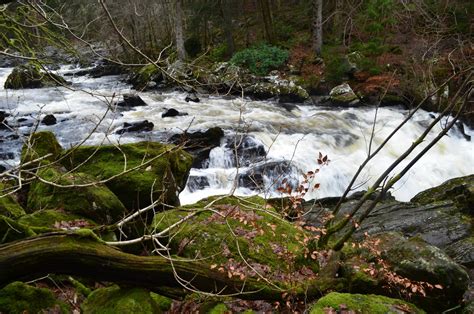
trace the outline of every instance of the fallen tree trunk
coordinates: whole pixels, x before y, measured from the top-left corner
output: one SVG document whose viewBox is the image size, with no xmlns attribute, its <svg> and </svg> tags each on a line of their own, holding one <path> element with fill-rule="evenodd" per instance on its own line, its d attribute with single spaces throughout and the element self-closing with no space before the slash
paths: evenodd
<svg viewBox="0 0 474 314">
<path fill-rule="evenodd" d="M 211 269 L 204 262 L 170 261 L 161 257 L 145 257 L 125 253 L 96 239 L 92 233 L 81 232 L 80 234 L 52 233 L 5 244 L 0 246 L 0 287 L 16 280 L 25 280 L 34 279 L 51 273 L 58 274 L 66 274 L 91 278 L 100 281 L 107 281 L 145 287 L 160 294 L 174 298 L 182 297 L 189 293 L 177 279 L 176 274 L 183 280 L 189 282 L 189 287 L 203 292 L 219 294 L 238 294 L 239 298 L 250 299 L 281 300 L 283 291 L 252 278 L 242 280 L 235 278 L 229 278 L 227 274 Z M 309 289 L 302 286 L 292 291 L 301 296 L 320 296 L 321 292 L 320 287 L 313 287 Z"/>
</svg>

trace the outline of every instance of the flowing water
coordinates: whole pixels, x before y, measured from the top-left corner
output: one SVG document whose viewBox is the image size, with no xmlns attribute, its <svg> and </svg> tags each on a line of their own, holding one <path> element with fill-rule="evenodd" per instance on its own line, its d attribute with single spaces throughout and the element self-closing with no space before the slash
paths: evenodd
<svg viewBox="0 0 474 314">
<path fill-rule="evenodd" d="M 70 87 L 14 90 L 3 90 L 3 84 L 12 68 L 0 68 L 0 110 L 10 113 L 8 120 L 17 135 L 29 134 L 34 128 L 53 131 L 62 145 L 67 148 L 85 140 L 85 144 L 127 143 L 145 140 L 166 141 L 172 134 L 202 130 L 217 126 L 225 130 L 225 136 L 220 146 L 212 150 L 205 169 L 192 169 L 187 187 L 180 195 L 182 203 L 191 203 L 210 195 L 229 193 L 237 183 L 236 194 L 256 194 L 255 184 L 249 183 L 252 179 L 244 174 L 267 167 L 259 178 L 264 185 L 258 192 L 267 196 L 280 196 L 276 190 L 285 176 L 294 184 L 300 180 L 303 172 L 317 169 L 319 152 L 329 156 L 330 164 L 321 168 L 313 183 L 320 183 L 320 188 L 309 193 L 306 198 L 316 198 L 341 195 L 359 165 L 367 156 L 375 109 L 370 107 L 354 108 L 335 108 L 313 105 L 302 105 L 282 106 L 272 101 L 254 101 L 247 99 L 232 99 L 221 97 L 202 97 L 199 103 L 185 102 L 186 94 L 179 92 L 144 92 L 138 93 L 148 105 L 127 110 L 110 108 L 107 104 L 120 99 L 120 94 L 135 92 L 116 75 L 93 79 L 88 76 L 66 77 L 73 82 Z M 437 185 L 450 178 L 474 173 L 474 143 L 467 140 L 458 130 L 452 130 L 427 154 L 412 169 L 395 187 L 392 193 L 398 200 L 408 200 L 421 190 Z M 433 114 L 421 110 L 400 131 L 367 167 L 358 180 L 358 189 L 364 189 L 416 139 L 433 119 Z M 378 110 L 373 147 L 377 146 L 404 118 L 409 112 L 403 108 L 386 107 Z M 18 163 L 22 142 L 11 131 L 0 130 L 0 164 L 10 167 Z M 115 134 L 125 122 L 141 121 L 146 119 L 154 123 L 153 132 Z M 261 150 L 257 156 L 240 156 L 238 168 L 231 144 L 242 139 L 241 134 L 246 134 L 244 145 L 251 151 Z M 54 114 L 58 121 L 57 125 L 47 126 L 35 123 L 47 114 Z M 165 118 L 160 115 L 169 107 L 189 115 Z M 58 73 L 63 74 L 74 71 L 73 67 L 65 66 Z M 472 136 L 474 130 L 465 127 L 465 133 Z M 426 142 L 435 136 L 430 134 Z M 264 148 L 266 155 L 260 154 Z"/>
</svg>

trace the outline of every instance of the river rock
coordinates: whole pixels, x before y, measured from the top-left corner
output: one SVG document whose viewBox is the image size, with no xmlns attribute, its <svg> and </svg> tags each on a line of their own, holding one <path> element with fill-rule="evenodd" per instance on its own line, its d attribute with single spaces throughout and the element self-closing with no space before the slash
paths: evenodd
<svg viewBox="0 0 474 314">
<path fill-rule="evenodd" d="M 185 99 L 186 102 L 192 102 L 199 103 L 200 101 L 200 100 L 195 93 L 191 93 L 187 95 Z"/>
<path fill-rule="evenodd" d="M 123 101 L 118 102 L 117 105 L 117 106 L 122 107 L 132 107 L 143 106 L 147 106 L 146 102 L 138 95 L 134 94 L 123 94 Z"/>
<path fill-rule="evenodd" d="M 303 88 L 292 81 L 280 79 L 271 79 L 266 82 L 259 82 L 255 84 L 250 84 L 244 89 L 246 93 L 255 98 L 262 100 L 272 98 L 277 98 L 281 102 L 302 102 L 309 98 L 308 92 Z"/>
<path fill-rule="evenodd" d="M 359 98 L 352 89 L 349 84 L 345 83 L 344 83 L 333 88 L 330 92 L 330 101 L 337 105 L 350 107 L 348 106 L 355 106 L 359 104 L 360 103 L 360 99 Z"/>
<path fill-rule="evenodd" d="M 204 176 L 189 176 L 188 182 L 187 183 L 187 187 L 191 193 L 196 191 L 204 189 L 211 186 L 210 185 L 208 178 Z"/>
<path fill-rule="evenodd" d="M 123 125 L 123 128 L 115 132 L 118 134 L 123 134 L 129 132 L 148 132 L 152 131 L 154 127 L 154 123 L 147 121 L 149 120 L 145 120 L 141 121 L 130 123 L 125 122 Z"/>
<path fill-rule="evenodd" d="M 163 81 L 163 76 L 161 70 L 153 64 L 150 64 L 143 67 L 138 71 L 130 75 L 127 82 L 132 85 L 134 89 L 141 91 L 148 90 L 153 88 L 157 86 Z"/>
<path fill-rule="evenodd" d="M 167 109 L 163 114 L 162 112 L 162 118 L 171 117 L 181 116 L 185 116 L 189 114 L 185 113 L 182 113 L 177 110 L 173 108 L 169 108 L 171 109 Z"/>
<path fill-rule="evenodd" d="M 48 73 L 41 71 L 39 67 L 35 65 L 31 64 L 25 64 L 14 68 L 11 74 L 7 78 L 4 84 L 4 89 L 40 88 L 65 85 L 68 83 L 62 77 L 53 73 L 49 72 Z"/>
<path fill-rule="evenodd" d="M 133 144 L 125 144 L 118 147 L 112 145 L 96 146 L 83 146 L 69 150 L 63 154 L 68 157 L 60 160 L 67 169 L 72 169 L 79 166 L 78 171 L 103 179 L 114 177 L 106 183 L 107 187 L 117 196 L 127 209 L 136 209 L 150 205 L 152 200 L 160 200 L 160 204 L 166 204 L 174 206 L 179 204 L 179 193 L 184 189 L 192 162 L 192 156 L 182 150 L 171 145 L 167 145 L 155 142 L 142 142 Z M 125 164 L 129 172 L 123 173 Z"/>
<path fill-rule="evenodd" d="M 235 167 L 235 154 L 237 154 L 239 166 L 248 166 L 259 162 L 265 159 L 266 155 L 266 151 L 264 145 L 253 137 L 248 135 L 240 135 L 235 137 L 226 139 L 226 143 L 225 147 L 229 149 L 234 155 L 233 161 Z"/>
<path fill-rule="evenodd" d="M 93 67 L 89 69 L 85 69 L 74 72 L 73 75 L 77 76 L 81 76 L 88 75 L 94 78 L 99 78 L 104 76 L 115 75 L 119 75 L 128 73 L 128 69 L 121 65 L 105 60 L 101 60 L 96 63 Z"/>
<path fill-rule="evenodd" d="M 186 132 L 182 134 L 176 134 L 172 136 L 169 140 L 169 142 L 179 145 L 183 144 L 185 150 L 194 156 L 193 168 L 203 168 L 206 164 L 206 160 L 208 160 L 210 152 L 213 148 L 220 146 L 221 139 L 224 137 L 224 133 L 222 129 L 218 127 L 213 127 L 204 132 L 199 131 L 190 133 Z"/>
<path fill-rule="evenodd" d="M 21 163 L 24 164 L 36 159 L 43 157 L 42 163 L 49 162 L 54 162 L 59 156 L 62 152 L 63 149 L 52 132 L 44 131 L 42 132 L 37 132 L 31 135 L 29 143 L 23 146 L 21 154 Z M 27 167 L 34 167 L 34 165 L 30 165 Z M 45 156 L 50 154 L 50 156 L 46 157 Z"/>
<path fill-rule="evenodd" d="M 273 162 L 262 163 L 252 167 L 239 175 L 238 179 L 239 187 L 243 187 L 252 190 L 261 190 L 266 187 L 265 180 L 269 180 L 270 184 L 273 188 L 275 190 L 283 185 L 282 181 L 286 178 L 288 184 L 289 184 L 294 188 L 298 182 L 294 175 L 297 170 L 289 161 L 271 161 Z"/>
<path fill-rule="evenodd" d="M 57 120 L 55 116 L 51 114 L 48 114 L 42 119 L 41 123 L 48 126 L 55 125 L 57 122 Z"/>
<path fill-rule="evenodd" d="M 0 130 L 10 130 L 10 128 L 6 119 L 9 115 L 9 114 L 3 111 L 0 111 Z"/>
</svg>

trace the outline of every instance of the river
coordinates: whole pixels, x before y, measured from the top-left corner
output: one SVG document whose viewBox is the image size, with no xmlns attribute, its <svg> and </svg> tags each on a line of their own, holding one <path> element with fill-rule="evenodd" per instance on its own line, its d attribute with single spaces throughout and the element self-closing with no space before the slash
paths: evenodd
<svg viewBox="0 0 474 314">
<path fill-rule="evenodd" d="M 12 90 L 3 89 L 4 81 L 13 68 L 0 68 L 0 109 L 10 114 L 8 121 L 18 135 L 29 134 L 34 128 L 53 131 L 64 148 L 68 148 L 86 139 L 85 144 L 89 145 L 136 142 L 144 140 L 165 141 L 173 134 L 180 133 L 187 129 L 191 132 L 218 126 L 226 131 L 221 146 L 213 149 L 207 167 L 203 169 L 192 169 L 187 188 L 179 195 L 183 204 L 192 203 L 206 196 L 228 193 L 233 187 L 237 173 L 244 174 L 256 166 L 243 159 L 241 167 L 235 167 L 235 159 L 229 146 L 237 134 L 247 134 L 248 145 L 263 146 L 267 156 L 258 160 L 257 166 L 265 164 L 292 164 L 283 175 L 299 180 L 303 172 L 318 168 L 317 158 L 320 152 L 329 157 L 331 163 L 320 168 L 313 183 L 320 183 L 320 189 L 308 192 L 307 199 L 341 195 L 360 163 L 366 158 L 375 112 L 374 107 L 344 108 L 332 108 L 327 106 L 296 104 L 289 107 L 280 105 L 272 101 L 255 101 L 247 99 L 208 96 L 200 96 L 200 103 L 185 102 L 186 93 L 174 91 L 139 92 L 140 97 L 149 105 L 126 110 L 114 108 L 108 110 L 108 104 L 120 99 L 120 94 L 135 92 L 117 76 L 94 78 L 87 76 L 67 76 L 72 83 L 70 87 Z M 407 201 L 420 191 L 439 184 L 448 179 L 474 173 L 474 143 L 466 140 L 459 130 L 452 130 L 428 153 L 411 170 L 394 188 L 392 193 L 398 200 Z M 416 139 L 433 119 L 433 114 L 425 111 L 419 111 L 371 162 L 358 180 L 357 189 L 364 189 Z M 375 128 L 374 145 L 380 144 L 387 135 L 401 122 L 408 113 L 406 109 L 395 107 L 379 108 Z M 23 137 L 15 138 L 10 131 L 0 130 L 0 164 L 8 168 L 18 164 Z M 153 132 L 115 134 L 125 122 L 141 121 L 146 119 L 154 123 Z M 263 178 L 265 186 L 259 193 L 268 196 L 277 196 L 275 180 L 281 180 L 281 173 L 276 170 L 265 172 Z M 47 114 L 54 114 L 58 121 L 55 125 L 47 126 L 35 123 Z M 174 108 L 189 115 L 164 118 L 160 116 L 168 108 Z M 258 193 L 253 189 L 240 186 L 234 193 L 245 195 Z M 71 66 L 64 66 L 59 70 L 60 74 L 72 73 L 77 70 Z M 465 127 L 465 133 L 473 137 L 474 130 Z M 427 140 L 434 137 L 433 133 Z"/>
</svg>

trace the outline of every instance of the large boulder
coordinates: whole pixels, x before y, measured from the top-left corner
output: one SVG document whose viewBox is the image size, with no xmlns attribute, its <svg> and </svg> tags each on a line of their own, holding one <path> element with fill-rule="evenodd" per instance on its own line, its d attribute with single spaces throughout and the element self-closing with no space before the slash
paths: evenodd
<svg viewBox="0 0 474 314">
<path fill-rule="evenodd" d="M 379 247 L 382 253 L 381 255 L 389 264 L 392 270 L 398 274 L 413 281 L 426 282 L 433 285 L 440 285 L 442 289 L 435 289 L 424 296 L 422 302 L 428 306 L 432 306 L 437 303 L 443 306 L 455 305 L 461 300 L 464 293 L 468 289 L 469 277 L 466 271 L 446 254 L 438 248 L 428 244 L 419 237 L 405 238 L 399 234 L 395 233 L 387 233 L 376 237 L 380 242 Z"/>
<path fill-rule="evenodd" d="M 179 192 L 184 188 L 192 162 L 192 157 L 182 150 L 170 145 L 151 142 L 140 142 L 140 143 L 120 145 L 120 147 L 112 145 L 96 146 L 83 146 L 66 151 L 62 162 L 69 170 L 78 167 L 77 171 L 85 173 L 99 179 L 106 180 L 105 184 L 120 199 L 127 209 L 135 209 L 149 205 L 154 201 L 171 205 L 179 205 Z"/>
<path fill-rule="evenodd" d="M 171 300 L 153 293 L 141 288 L 121 288 L 115 285 L 110 287 L 96 289 L 91 293 L 81 306 L 82 312 L 85 314 L 106 314 L 125 313 L 130 314 L 137 313 L 150 314 L 161 313 L 167 310 L 171 307 Z"/>
<path fill-rule="evenodd" d="M 91 219 L 97 223 L 110 224 L 117 221 L 126 214 L 126 209 L 117 197 L 103 184 L 97 183 L 98 179 L 88 174 L 80 173 L 69 173 L 58 167 L 52 166 L 39 170 L 37 176 L 43 180 L 36 179 L 32 182 L 28 194 L 27 210 L 31 213 L 44 209 L 52 209 L 59 210 Z M 87 185 L 82 187 L 79 185 Z"/>
<path fill-rule="evenodd" d="M 238 177 L 238 181 L 239 187 L 243 187 L 252 190 L 258 190 L 262 191 L 266 188 L 271 187 L 275 192 L 279 187 L 283 187 L 287 183 L 294 189 L 298 183 L 298 169 L 288 161 L 271 161 L 269 162 L 262 162 L 243 171 Z M 283 182 L 285 179 L 285 184 Z"/>
<path fill-rule="evenodd" d="M 123 127 L 123 128 L 116 131 L 117 134 L 122 134 L 130 132 L 148 132 L 152 131 L 154 127 L 154 123 L 147 121 L 149 120 L 142 120 L 144 121 L 130 122 L 132 123 L 124 122 Z"/>
<path fill-rule="evenodd" d="M 384 314 L 391 313 L 395 314 L 416 313 L 420 314 L 425 313 L 424 311 L 419 309 L 413 304 L 400 300 L 377 295 L 367 295 L 332 292 L 319 299 L 311 308 L 310 314 L 344 313 L 378 314 Z"/>
<path fill-rule="evenodd" d="M 279 79 L 271 79 L 267 81 L 262 81 L 255 84 L 252 84 L 245 88 L 245 92 L 249 95 L 258 99 L 262 99 L 277 98 L 281 102 L 302 102 L 309 98 L 309 94 L 305 89 L 298 85 L 294 82 L 289 80 Z"/>
<path fill-rule="evenodd" d="M 128 83 L 132 85 L 134 89 L 142 91 L 143 90 L 147 90 L 155 87 L 163 81 L 163 75 L 161 70 L 153 64 L 150 64 L 143 67 L 139 70 L 131 75 L 128 80 Z"/>
<path fill-rule="evenodd" d="M 281 219 L 272 207 L 268 205 L 264 199 L 257 197 L 245 198 L 231 197 L 211 197 L 194 204 L 185 206 L 160 213 L 155 216 L 153 225 L 157 232 L 166 229 L 191 213 L 195 214 L 182 223 L 177 229 L 173 229 L 168 233 L 169 237 L 160 239 L 164 245 L 169 245 L 171 254 L 175 254 L 187 258 L 200 259 L 210 265 L 211 269 L 227 274 L 230 277 L 245 278 L 249 277 L 258 278 L 259 274 L 267 279 L 278 284 L 298 284 L 303 278 L 308 280 L 313 279 L 318 269 L 318 263 L 309 257 L 305 256 L 305 246 L 302 241 L 308 234 L 303 230 L 285 220 Z"/>
<path fill-rule="evenodd" d="M 49 72 L 42 72 L 39 67 L 33 64 L 25 64 L 14 68 L 11 74 L 7 78 L 4 84 L 4 89 L 40 88 L 65 85 L 68 83 L 61 77 L 53 73 Z"/>
<path fill-rule="evenodd" d="M 123 94 L 123 101 L 118 102 L 117 105 L 117 106 L 122 107 L 132 107 L 143 106 L 147 106 L 147 105 L 139 95 L 133 94 Z"/>
</svg>

